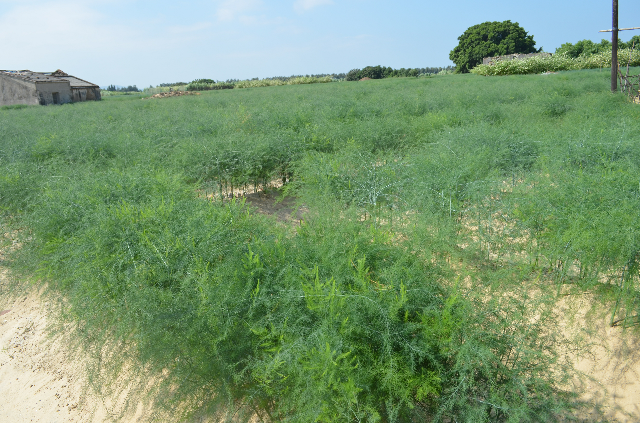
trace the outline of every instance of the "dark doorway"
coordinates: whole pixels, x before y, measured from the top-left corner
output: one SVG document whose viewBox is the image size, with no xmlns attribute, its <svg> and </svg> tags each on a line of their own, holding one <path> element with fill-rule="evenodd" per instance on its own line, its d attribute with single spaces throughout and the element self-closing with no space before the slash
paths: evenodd
<svg viewBox="0 0 640 423">
<path fill-rule="evenodd" d="M 52 92 L 53 98 L 53 104 L 60 104 L 60 97 L 58 92 L 54 92 L 53 94 Z"/>
</svg>

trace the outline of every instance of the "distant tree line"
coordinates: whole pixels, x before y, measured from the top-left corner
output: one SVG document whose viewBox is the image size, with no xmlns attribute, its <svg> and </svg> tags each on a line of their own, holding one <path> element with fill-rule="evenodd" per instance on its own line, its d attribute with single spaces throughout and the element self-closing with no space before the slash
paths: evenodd
<svg viewBox="0 0 640 423">
<path fill-rule="evenodd" d="M 268 80 L 280 80 L 285 82 L 290 80 L 293 79 L 306 77 L 307 78 L 318 78 L 331 77 L 336 79 L 340 79 L 341 78 L 336 78 L 337 74 L 307 74 L 305 75 L 292 75 L 287 77 L 283 76 L 278 76 L 266 78 L 263 79 Z M 259 78 L 253 78 L 257 80 Z"/>
<path fill-rule="evenodd" d="M 261 80 L 272 81 L 277 80 L 285 82 L 299 78 L 321 78 L 330 77 L 334 80 L 356 81 L 363 78 L 378 79 L 393 77 L 417 77 L 423 75 L 433 75 L 442 72 L 467 72 L 473 67 L 482 62 L 482 58 L 501 54 L 539 52 L 542 48 L 535 50 L 533 36 L 529 35 L 517 23 L 505 22 L 487 22 L 469 28 L 464 34 L 459 37 L 460 43 L 450 54 L 452 60 L 460 66 L 409 68 L 394 69 L 390 67 L 379 66 L 370 66 L 360 69 L 353 69 L 346 73 L 316 74 L 267 77 Z M 571 58 L 586 57 L 611 49 L 611 41 L 604 39 L 597 43 L 586 39 L 574 43 L 565 43 L 556 49 L 555 54 L 565 54 Z M 246 80 L 232 79 L 221 81 L 205 78 L 189 82 L 161 83 L 156 87 L 194 86 L 192 87 L 209 86 L 201 89 L 228 89 L 232 88 L 241 81 L 257 81 L 261 79 L 257 77 Z M 619 41 L 619 49 L 640 48 L 640 35 L 635 35 L 627 42 Z M 140 92 L 136 85 L 119 88 L 111 84 L 105 91 L 132 92 Z M 492 33 L 499 41 L 488 39 L 485 33 Z M 475 54 L 474 58 L 468 57 L 472 53 L 466 52 L 465 48 Z"/>
<path fill-rule="evenodd" d="M 228 79 L 224 81 L 218 81 L 210 79 L 196 79 L 189 84 L 199 83 L 200 84 L 235 84 L 242 81 L 274 80 L 279 80 L 285 82 L 293 79 L 306 77 L 307 78 L 316 78 L 331 77 L 334 79 L 345 79 L 346 74 L 343 73 L 339 74 L 312 74 L 302 75 L 280 76 L 261 78 L 256 77 L 244 80 L 238 79 Z"/>
<path fill-rule="evenodd" d="M 452 72 L 455 70 L 455 66 L 439 67 L 409 68 L 394 69 L 390 67 L 374 66 L 368 66 L 362 69 L 355 69 L 347 73 L 328 73 L 299 75 L 266 77 L 261 79 L 257 77 L 244 80 L 238 79 L 217 80 L 208 78 L 204 78 L 196 79 L 188 83 L 184 82 L 168 83 L 163 83 L 156 86 L 159 87 L 167 87 L 186 86 L 190 90 L 208 90 L 231 89 L 240 83 L 246 83 L 246 81 L 277 81 L 298 83 L 300 79 L 307 78 L 312 78 L 319 79 L 328 77 L 335 81 L 345 80 L 349 81 L 353 80 L 357 80 L 367 77 L 374 79 L 380 79 L 390 77 L 406 77 L 436 74 L 443 71 Z M 112 89 L 115 91 L 115 86 L 110 86 L 108 90 Z M 116 91 L 121 91 L 124 89 L 119 89 Z"/>
<path fill-rule="evenodd" d="M 393 77 L 417 77 L 421 75 L 429 75 L 436 74 L 443 71 L 453 72 L 456 68 L 452 66 L 442 67 L 408 68 L 394 69 L 390 67 L 379 66 L 368 66 L 362 69 L 353 69 L 346 74 L 344 78 L 347 81 L 356 81 L 363 78 L 378 79 Z"/>
<path fill-rule="evenodd" d="M 114 85 L 111 85 L 107 87 L 106 91 L 119 92 L 141 92 L 141 90 L 137 88 L 137 86 L 136 85 L 124 87 L 119 87 L 119 88 Z"/>
</svg>

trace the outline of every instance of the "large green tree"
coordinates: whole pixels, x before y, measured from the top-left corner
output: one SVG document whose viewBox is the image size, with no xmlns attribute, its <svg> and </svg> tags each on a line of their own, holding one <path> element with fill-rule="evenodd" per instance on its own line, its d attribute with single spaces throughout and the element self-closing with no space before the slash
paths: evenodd
<svg viewBox="0 0 640 423">
<path fill-rule="evenodd" d="M 459 44 L 450 53 L 449 57 L 456 65 L 456 73 L 467 73 L 474 67 L 482 62 L 483 58 L 518 53 L 532 53 L 542 51 L 535 49 L 535 42 L 532 35 L 528 34 L 517 22 L 513 23 L 509 20 L 501 22 L 486 22 L 470 27 L 458 38 Z"/>
</svg>

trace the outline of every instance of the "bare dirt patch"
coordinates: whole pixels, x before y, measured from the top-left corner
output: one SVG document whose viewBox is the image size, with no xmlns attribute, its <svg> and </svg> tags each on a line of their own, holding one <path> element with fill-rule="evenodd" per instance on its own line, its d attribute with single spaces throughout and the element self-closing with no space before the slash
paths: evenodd
<svg viewBox="0 0 640 423">
<path fill-rule="evenodd" d="M 281 190 L 271 190 L 264 192 L 260 192 L 246 195 L 246 204 L 250 207 L 254 208 L 256 212 L 267 215 L 273 216 L 280 222 L 291 224 L 301 223 L 305 214 L 308 210 L 306 207 L 297 205 L 297 200 L 292 197 L 281 198 Z"/>
<path fill-rule="evenodd" d="M 34 291 L 8 304 L 2 304 L 7 310 L 0 321 L 0 401 L 0 421 L 13 422 L 75 422 L 88 421 L 82 419 L 83 407 L 78 408 L 81 401 L 81 365 L 68 355 L 54 342 L 47 342 L 46 331 L 48 317 L 47 304 L 43 304 L 40 299 L 40 292 Z"/>
<path fill-rule="evenodd" d="M 279 178 L 270 182 L 266 187 L 255 188 L 253 193 L 249 192 L 242 188 L 235 188 L 233 191 L 227 190 L 221 193 L 215 192 L 202 191 L 198 192 L 198 196 L 203 197 L 209 201 L 216 202 L 221 202 L 230 201 L 234 199 L 244 199 L 247 206 L 254 211 L 261 214 L 275 217 L 277 221 L 290 226 L 294 224 L 301 224 L 305 214 L 309 211 L 306 206 L 298 204 L 298 200 L 294 197 L 290 196 L 283 196 L 283 183 Z"/>
</svg>

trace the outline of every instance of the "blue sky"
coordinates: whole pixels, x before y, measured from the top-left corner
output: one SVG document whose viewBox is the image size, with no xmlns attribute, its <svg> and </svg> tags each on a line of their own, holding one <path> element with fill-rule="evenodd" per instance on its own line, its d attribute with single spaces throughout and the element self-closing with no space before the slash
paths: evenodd
<svg viewBox="0 0 640 423">
<path fill-rule="evenodd" d="M 519 1 L 485 0 L 404 1 L 352 0 L 195 0 L 191 1 L 133 0 L 0 0 L 0 69 L 62 70 L 100 85 L 136 85 L 141 88 L 165 82 L 188 81 L 198 78 L 227 79 L 344 72 L 369 65 L 380 65 L 401 68 L 451 65 L 448 54 L 457 44 L 457 38 L 470 26 L 487 21 L 511 20 L 518 23 L 534 36 L 536 46 L 552 52 L 563 43 L 587 39 L 597 41 L 611 36 L 597 31 L 611 28 L 611 1 L 593 0 L 572 1 L 558 0 Z M 620 0 L 619 26 L 624 27 L 640 26 L 640 1 Z M 620 36 L 623 41 L 640 31 L 621 31 Z"/>
</svg>

